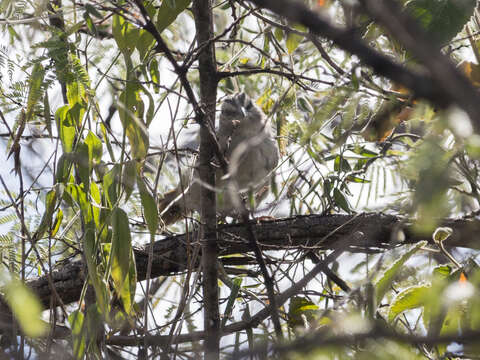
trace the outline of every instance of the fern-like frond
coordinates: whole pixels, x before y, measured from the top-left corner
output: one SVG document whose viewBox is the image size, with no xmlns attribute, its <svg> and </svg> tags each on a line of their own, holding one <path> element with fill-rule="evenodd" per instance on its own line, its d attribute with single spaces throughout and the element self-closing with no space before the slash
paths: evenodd
<svg viewBox="0 0 480 360">
<path fill-rule="evenodd" d="M 8 223 L 13 222 L 17 220 L 17 218 L 16 214 L 12 213 L 11 214 L 3 215 L 5 216 L 0 216 L 0 225 L 3 225 Z"/>
</svg>

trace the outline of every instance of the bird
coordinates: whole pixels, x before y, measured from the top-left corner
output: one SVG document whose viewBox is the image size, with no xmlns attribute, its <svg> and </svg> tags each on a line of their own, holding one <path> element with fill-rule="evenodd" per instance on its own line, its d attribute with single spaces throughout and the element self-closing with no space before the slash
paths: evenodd
<svg viewBox="0 0 480 360">
<path fill-rule="evenodd" d="M 257 200 L 261 201 L 268 192 L 269 181 L 280 159 L 280 154 L 277 142 L 273 134 L 270 120 L 256 104 L 243 92 L 228 97 L 222 102 L 217 135 L 220 150 L 229 164 L 227 174 L 220 168 L 216 168 L 217 213 L 223 217 L 230 216 L 235 217 L 238 213 L 238 193 L 244 196 L 252 191 Z M 201 207 L 200 189 L 202 185 L 195 165 L 189 175 L 183 174 L 182 179 L 183 191 L 181 186 L 166 193 L 159 201 L 159 213 L 164 224 L 169 225 L 177 221 L 184 216 L 194 211 L 199 212 Z"/>
</svg>

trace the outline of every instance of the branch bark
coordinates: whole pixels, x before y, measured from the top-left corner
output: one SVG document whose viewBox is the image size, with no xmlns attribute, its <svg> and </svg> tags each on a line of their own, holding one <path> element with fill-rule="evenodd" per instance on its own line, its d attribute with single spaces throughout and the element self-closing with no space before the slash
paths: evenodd
<svg viewBox="0 0 480 360">
<path fill-rule="evenodd" d="M 359 215 L 331 215 L 327 216 L 313 215 L 288 218 L 252 225 L 262 251 L 275 250 L 294 250 L 317 251 L 333 249 L 343 236 L 352 235 L 349 242 L 342 245 L 347 252 L 381 252 L 393 247 L 414 243 L 426 239 L 432 243 L 430 234 L 417 234 L 413 232 L 411 224 L 406 220 L 395 216 L 378 213 L 368 213 Z M 191 233 L 169 237 L 156 242 L 153 246 L 152 278 L 162 276 L 177 275 L 187 270 L 188 262 L 188 255 L 191 251 L 191 247 L 199 245 L 186 240 L 195 237 Z M 83 265 L 82 260 L 70 263 L 51 273 L 52 282 L 63 302 L 67 304 L 78 300 L 84 282 Z M 252 251 L 248 241 L 248 234 L 244 224 L 218 226 L 216 234 L 211 232 L 204 235 L 206 239 L 218 239 L 219 257 L 234 254 L 246 254 Z M 463 247 L 480 250 L 480 243 L 475 239 L 480 231 L 480 220 L 447 219 L 440 225 L 452 227 L 453 233 L 445 245 L 451 247 Z M 46 308 L 50 308 L 50 297 L 53 296 L 48 284 L 48 278 L 44 276 L 27 283 Z M 135 250 L 135 254 L 138 276 L 138 281 L 143 281 L 146 275 L 149 247 Z M 247 256 L 220 259 L 225 266 L 232 265 L 251 265 L 251 258 Z M 399 238 L 398 233 L 402 233 L 403 240 Z"/>
<path fill-rule="evenodd" d="M 215 128 L 216 93 L 218 85 L 214 44 L 211 40 L 214 36 L 213 27 L 212 0 L 193 0 L 192 9 L 195 21 L 197 46 L 201 48 L 198 58 L 199 68 L 201 104 L 205 111 L 205 120 L 208 126 L 202 126 L 200 133 L 200 150 L 198 172 L 201 181 L 210 187 L 201 186 L 201 218 L 200 239 L 202 239 L 202 256 L 201 261 L 202 265 L 203 285 L 204 317 L 204 331 L 209 334 L 204 343 L 205 359 L 218 359 L 220 352 L 220 325 L 219 302 L 218 273 L 218 253 L 216 236 L 206 237 L 205 235 L 211 232 L 216 234 L 216 194 L 211 189 L 215 188 L 215 178 L 216 170 L 212 167 L 211 162 L 215 155 L 215 144 L 211 142 L 208 128 Z"/>
</svg>

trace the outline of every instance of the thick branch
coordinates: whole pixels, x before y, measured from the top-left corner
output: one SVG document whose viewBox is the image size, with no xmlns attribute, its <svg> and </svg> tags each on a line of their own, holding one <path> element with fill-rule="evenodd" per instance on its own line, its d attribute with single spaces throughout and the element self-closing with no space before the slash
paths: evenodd
<svg viewBox="0 0 480 360">
<path fill-rule="evenodd" d="M 333 249 L 339 240 L 346 235 L 350 235 L 350 242 L 344 245 L 346 252 L 365 252 L 380 251 L 404 244 L 414 243 L 424 239 L 430 239 L 431 235 L 420 235 L 412 233 L 410 225 L 400 218 L 389 215 L 371 213 L 357 216 L 347 215 L 333 215 L 327 216 L 311 215 L 284 219 L 253 225 L 259 243 L 263 251 L 270 250 L 306 250 L 316 249 L 320 250 Z M 152 277 L 175 275 L 187 270 L 188 238 L 193 238 L 192 234 L 169 237 L 154 243 L 154 257 L 152 267 Z M 78 300 L 84 281 L 81 260 L 69 264 L 51 274 L 53 284 L 64 303 L 70 303 Z M 218 244 L 221 256 L 236 254 L 245 254 L 252 251 L 249 244 L 247 231 L 244 224 L 218 226 Z M 444 245 L 480 249 L 480 244 L 475 238 L 480 231 L 480 220 L 445 220 L 441 225 L 450 227 L 455 231 Z M 26 283 L 40 299 L 47 309 L 50 305 L 51 292 L 46 276 Z M 148 260 L 148 248 L 135 250 L 136 262 L 139 282 L 145 279 Z M 222 258 L 224 265 L 231 264 L 235 265 L 250 264 L 252 260 L 247 257 Z M 399 241 L 398 232 L 403 231 L 404 239 Z M 215 238 L 215 234 L 207 233 L 206 238 Z M 194 247 L 199 244 L 189 244 Z"/>
<path fill-rule="evenodd" d="M 214 43 L 210 40 L 214 38 L 213 27 L 212 0 L 193 0 L 192 9 L 195 21 L 197 46 L 201 48 L 198 57 L 200 84 L 200 93 L 202 104 L 205 110 L 205 122 L 209 125 L 201 127 L 200 134 L 200 151 L 198 169 L 200 180 L 210 187 L 201 187 L 201 225 L 200 237 L 202 241 L 202 262 L 204 317 L 204 331 L 210 334 L 205 340 L 205 359 L 218 359 L 220 351 L 220 325 L 219 302 L 218 271 L 218 253 L 217 240 L 215 236 L 207 237 L 207 233 L 214 232 L 217 224 L 216 215 L 216 194 L 211 189 L 215 187 L 215 181 L 216 169 L 210 164 L 215 155 L 215 144 L 211 140 L 208 129 L 214 128 L 215 122 L 216 92 L 218 86 Z"/>
</svg>

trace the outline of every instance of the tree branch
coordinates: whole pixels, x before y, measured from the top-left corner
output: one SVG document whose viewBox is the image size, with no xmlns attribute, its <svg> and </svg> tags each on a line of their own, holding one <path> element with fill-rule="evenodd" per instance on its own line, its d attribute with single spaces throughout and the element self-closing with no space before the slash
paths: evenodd
<svg viewBox="0 0 480 360">
<path fill-rule="evenodd" d="M 404 219 L 390 215 L 371 213 L 358 215 L 354 220 L 352 215 L 335 215 L 323 216 L 317 215 L 301 216 L 257 224 L 252 224 L 262 251 L 273 250 L 294 250 L 317 251 L 333 249 L 343 236 L 353 234 L 350 242 L 343 244 L 345 252 L 381 252 L 396 246 L 415 243 L 426 238 L 431 242 L 431 234 L 420 235 L 413 233 L 411 225 Z M 187 270 L 189 248 L 197 245 L 188 242 L 187 238 L 192 238 L 192 234 L 184 234 L 166 238 L 155 243 L 153 248 L 152 277 L 176 275 Z M 70 263 L 51 273 L 52 282 L 63 302 L 67 304 L 78 300 L 84 282 L 83 265 L 82 260 Z M 219 252 L 219 257 L 240 253 L 245 254 L 252 251 L 249 245 L 247 231 L 244 224 L 222 225 L 217 228 Z M 453 233 L 445 245 L 451 247 L 464 247 L 480 250 L 480 244 L 475 238 L 480 231 L 480 220 L 447 219 L 440 224 L 453 228 Z M 46 308 L 50 308 L 50 298 L 52 294 L 49 287 L 47 277 L 44 276 L 26 283 L 32 289 Z M 138 276 L 138 281 L 144 281 L 146 274 L 149 250 L 148 246 L 143 249 L 135 249 L 135 254 Z M 223 265 L 234 265 L 251 264 L 249 257 L 221 258 Z M 206 233 L 206 239 L 216 238 L 216 233 Z M 403 232 L 404 240 L 399 240 L 398 232 Z"/>
<path fill-rule="evenodd" d="M 416 97 L 427 99 L 440 108 L 444 108 L 455 102 L 469 114 L 472 120 L 478 122 L 476 129 L 480 130 L 480 102 L 476 93 L 472 91 L 472 87 L 464 81 L 460 74 L 450 65 L 446 66 L 447 60 L 438 51 L 430 53 L 429 60 L 436 56 L 438 68 L 431 75 L 408 69 L 394 62 L 389 58 L 366 45 L 353 30 L 339 28 L 332 25 L 318 14 L 310 9 L 304 4 L 297 1 L 281 0 L 248 0 L 258 6 L 268 9 L 281 16 L 305 26 L 314 34 L 328 38 L 341 48 L 355 55 L 365 64 L 371 67 L 379 75 L 384 76 L 410 89 Z M 368 10 L 373 13 L 373 3 L 384 4 L 383 8 L 388 8 L 389 1 L 363 1 L 364 4 L 369 4 Z M 448 79 L 452 81 L 452 76 L 456 77 L 456 90 L 444 86 Z M 445 76 L 441 78 L 437 78 L 443 70 L 448 70 Z M 465 91 L 473 92 L 465 99 L 460 98 L 465 94 Z M 471 98 L 477 99 L 473 104 Z M 386 25 L 387 19 L 382 17 Z M 424 46 L 422 42 L 417 46 Z M 379 11 L 374 13 L 379 16 Z"/>
<path fill-rule="evenodd" d="M 201 101 L 205 110 L 204 126 L 200 129 L 200 149 L 198 169 L 200 180 L 209 186 L 202 186 L 200 190 L 201 208 L 201 221 L 200 234 L 202 254 L 201 260 L 203 280 L 202 285 L 203 289 L 204 317 L 204 331 L 209 334 L 204 343 L 205 359 L 218 359 L 220 352 L 220 324 L 219 301 L 218 272 L 218 249 L 216 236 L 209 237 L 205 236 L 208 232 L 216 233 L 217 222 L 216 217 L 216 193 L 210 189 L 215 188 L 216 176 L 216 169 L 212 166 L 211 162 L 215 155 L 215 143 L 211 141 L 209 129 L 215 128 L 215 116 L 217 85 L 218 85 L 214 42 L 210 40 L 214 38 L 213 25 L 212 0 L 193 0 L 192 7 L 195 22 L 197 47 L 201 48 L 198 55 Z"/>
</svg>

